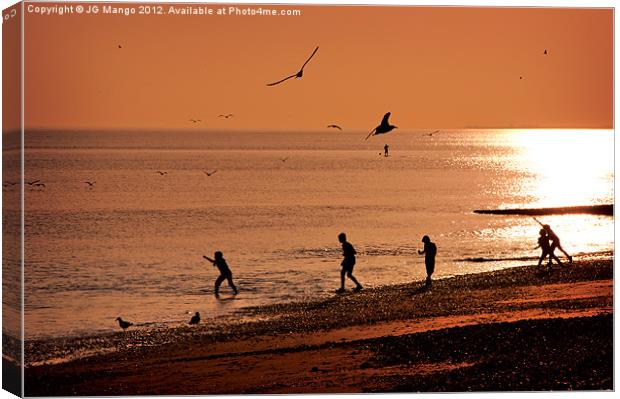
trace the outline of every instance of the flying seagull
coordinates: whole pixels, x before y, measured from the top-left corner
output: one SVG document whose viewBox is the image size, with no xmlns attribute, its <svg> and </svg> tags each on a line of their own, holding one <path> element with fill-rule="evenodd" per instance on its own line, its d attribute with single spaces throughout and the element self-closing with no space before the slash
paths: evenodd
<svg viewBox="0 0 620 399">
<path fill-rule="evenodd" d="M 40 182 L 40 180 L 36 180 L 32 181 L 27 181 L 26 183 L 31 186 L 35 184 L 36 183 Z"/>
<path fill-rule="evenodd" d="M 284 158 L 279 159 L 283 162 L 285 162 L 290 158 L 288 156 Z"/>
<path fill-rule="evenodd" d="M 90 182 L 92 181 L 85 181 L 84 183 L 89 185 L 89 187 L 93 187 L 94 186 L 96 182 L 94 181 Z"/>
<path fill-rule="evenodd" d="M 234 116 L 232 113 L 230 113 L 225 115 L 223 114 L 218 115 L 218 117 L 223 117 L 227 119 Z"/>
<path fill-rule="evenodd" d="M 326 127 L 328 128 L 334 128 L 340 130 L 341 130 L 343 129 L 339 126 L 334 124 L 331 124 Z"/>
<path fill-rule="evenodd" d="M 193 316 L 189 322 L 190 325 L 198 324 L 200 321 L 200 316 L 199 312 L 196 312 L 194 316 Z"/>
<path fill-rule="evenodd" d="M 191 121 L 193 123 L 201 122 L 201 120 L 199 119 L 189 119 L 189 121 Z"/>
<path fill-rule="evenodd" d="M 391 112 L 387 112 L 384 116 L 381 122 L 381 124 L 372 130 L 365 139 L 366 140 L 373 135 L 377 135 L 387 133 L 394 129 L 395 128 L 397 128 L 397 126 L 391 125 L 389 124 L 388 120 L 391 114 Z"/>
<path fill-rule="evenodd" d="M 168 173 L 165 171 L 158 171 L 160 170 L 156 171 L 156 173 L 160 174 L 162 176 L 166 175 Z"/>
<path fill-rule="evenodd" d="M 126 321 L 124 321 L 121 317 L 117 317 L 116 320 L 117 320 L 120 327 L 124 330 L 125 330 L 129 327 L 133 325 L 133 323 Z"/>
<path fill-rule="evenodd" d="M 206 171 L 202 171 L 209 177 L 216 173 L 218 171 L 216 170 L 215 170 L 211 172 Z"/>
<path fill-rule="evenodd" d="M 283 82 L 289 79 L 294 77 L 297 78 L 301 78 L 303 75 L 303 70 L 306 65 L 312 58 L 318 50 L 319 49 L 318 45 L 310 56 L 305 62 L 302 66 L 300 70 L 296 73 L 278 81 L 273 83 L 268 83 L 267 86 L 273 86 Z"/>
<path fill-rule="evenodd" d="M 47 186 L 43 183 L 36 183 L 32 186 L 37 187 L 45 188 Z"/>
</svg>

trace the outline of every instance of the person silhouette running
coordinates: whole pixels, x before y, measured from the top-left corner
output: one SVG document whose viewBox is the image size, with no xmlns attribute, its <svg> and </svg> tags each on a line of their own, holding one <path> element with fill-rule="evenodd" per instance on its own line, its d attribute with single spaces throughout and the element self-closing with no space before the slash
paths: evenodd
<svg viewBox="0 0 620 399">
<path fill-rule="evenodd" d="M 219 296 L 219 289 L 223 281 L 227 280 L 230 287 L 232 288 L 235 295 L 239 293 L 236 287 L 233 282 L 233 278 L 232 273 L 225 260 L 221 251 L 216 251 L 214 254 L 214 260 L 208 257 L 203 255 L 203 258 L 214 264 L 214 266 L 218 268 L 220 275 L 215 282 L 215 297 Z"/>
<path fill-rule="evenodd" d="M 551 269 L 552 259 L 555 259 L 558 264 L 561 264 L 560 260 L 555 255 L 551 249 L 550 240 L 546 230 L 543 228 L 539 230 L 538 246 L 533 249 L 541 248 L 542 253 L 541 253 L 537 267 L 540 268 L 543 261 L 548 255 L 549 257 L 548 268 Z"/>
<path fill-rule="evenodd" d="M 343 254 L 344 258 L 341 264 L 342 268 L 341 273 L 341 287 L 335 293 L 345 293 L 345 275 L 351 279 L 356 285 L 355 292 L 359 291 L 364 288 L 352 274 L 354 266 L 356 262 L 356 257 L 355 259 L 356 252 L 352 244 L 347 241 L 345 233 L 340 233 L 338 237 L 339 241 L 342 245 Z"/>
<path fill-rule="evenodd" d="M 385 144 L 384 149 L 384 157 L 388 157 L 389 155 L 389 145 L 387 144 Z"/>
<path fill-rule="evenodd" d="M 417 250 L 419 255 L 425 254 L 425 263 L 427 275 L 425 286 L 430 287 L 432 283 L 431 277 L 434 271 L 435 265 L 435 257 L 437 253 L 437 248 L 435 243 L 431 242 L 429 236 L 426 235 L 421 239 L 424 244 L 424 250 Z"/>
<path fill-rule="evenodd" d="M 572 256 L 567 253 L 561 246 L 559 237 L 556 235 L 548 224 L 544 224 L 543 227 L 546 231 L 547 234 L 551 241 L 550 248 L 550 252 L 557 260 L 557 257 L 553 254 L 556 248 L 560 250 L 568 259 L 570 264 L 572 261 Z M 558 259 L 558 263 L 560 263 Z"/>
</svg>

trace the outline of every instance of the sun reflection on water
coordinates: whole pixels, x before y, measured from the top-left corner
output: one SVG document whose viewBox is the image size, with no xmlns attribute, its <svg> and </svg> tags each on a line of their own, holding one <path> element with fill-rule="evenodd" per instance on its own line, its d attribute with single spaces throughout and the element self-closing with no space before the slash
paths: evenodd
<svg viewBox="0 0 620 399">
<path fill-rule="evenodd" d="M 605 130 L 530 130 L 511 135 L 515 151 L 515 167 L 522 171 L 526 177 L 520 190 L 530 197 L 529 206 L 537 207 L 584 205 L 613 202 L 613 181 L 614 175 L 613 154 L 614 142 L 613 131 Z"/>
</svg>

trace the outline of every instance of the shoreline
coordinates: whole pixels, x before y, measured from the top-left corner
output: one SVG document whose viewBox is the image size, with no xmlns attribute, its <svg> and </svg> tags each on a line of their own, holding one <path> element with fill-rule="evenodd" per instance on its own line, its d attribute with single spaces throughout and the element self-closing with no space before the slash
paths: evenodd
<svg viewBox="0 0 620 399">
<path fill-rule="evenodd" d="M 244 324 L 254 318 L 257 313 L 261 313 L 261 309 L 268 309 L 273 307 L 299 304 L 303 306 L 328 300 L 334 296 L 333 290 L 328 293 L 322 292 L 317 296 L 300 299 L 277 301 L 256 305 L 247 305 L 235 309 L 231 312 L 211 317 L 203 317 L 203 321 L 219 327 L 234 324 Z M 496 269 L 482 271 L 464 272 L 438 277 L 432 281 L 439 281 L 469 275 L 481 275 L 515 268 L 528 267 L 517 262 L 537 263 L 538 256 L 519 256 L 500 258 L 475 257 L 452 259 L 453 262 L 482 263 L 495 263 L 510 262 L 514 264 L 504 265 Z M 110 338 L 119 334 L 118 326 L 112 329 L 83 331 L 65 335 L 38 335 L 24 338 L 28 341 L 38 345 L 47 342 L 77 341 L 84 340 Z M 137 331 L 177 329 L 185 326 L 185 322 L 163 323 L 148 321 L 142 321 L 131 327 L 128 331 Z M 574 254 L 578 261 L 595 262 L 613 260 L 613 251 L 604 250 L 596 252 Z M 369 287 L 364 291 L 387 289 L 391 287 L 398 287 L 423 283 L 424 279 L 408 281 Z M 3 333 L 3 337 L 9 342 L 9 346 L 13 346 L 13 340 L 17 346 L 18 344 L 12 334 Z M 224 300 L 229 300 L 224 293 Z"/>
<path fill-rule="evenodd" d="M 419 282 L 374 288 L 315 301 L 278 304 L 244 309 L 243 313 L 256 321 L 131 331 L 93 337 L 58 340 L 37 346 L 40 352 L 75 350 L 79 353 L 94 348 L 113 348 L 108 351 L 62 363 L 32 366 L 37 357 L 31 342 L 27 342 L 26 388 L 29 396 L 55 395 L 269 393 L 335 392 L 440 391 L 452 389 L 457 391 L 486 390 L 612 389 L 613 376 L 609 371 L 612 363 L 613 259 L 576 262 L 563 268 L 556 267 L 551 274 L 537 272 L 532 265 L 436 280 L 430 290 L 425 290 Z M 506 334 L 516 341 L 524 340 L 514 350 L 526 345 L 542 359 L 542 363 L 553 365 L 571 364 L 571 359 L 561 360 L 567 352 L 576 359 L 586 357 L 592 371 L 583 370 L 564 385 L 542 378 L 555 372 L 535 365 L 520 371 L 530 375 L 531 385 L 512 385 L 517 379 L 498 380 L 487 386 L 471 370 L 490 367 L 479 362 L 487 344 Z M 466 355 L 456 360 L 436 359 L 435 351 L 419 347 L 414 358 L 402 360 L 399 355 L 413 349 L 419 341 L 438 339 L 448 342 L 483 335 L 473 340 Z M 564 338 L 552 344 L 566 347 L 562 350 L 549 352 L 540 343 L 557 331 L 572 331 L 571 337 L 582 337 L 575 342 Z M 507 373 L 514 367 L 504 361 L 491 367 L 494 373 Z M 435 383 L 455 373 L 465 376 L 446 385 Z M 509 357 L 511 350 L 500 350 L 494 356 Z M 337 378 L 343 367 L 350 370 L 345 379 Z M 196 383 L 184 389 L 179 388 L 188 379 Z M 398 350 L 381 352 L 388 343 Z M 521 337 L 513 331 L 529 331 L 527 337 Z M 365 375 L 370 382 L 362 384 L 358 379 Z M 458 385 L 467 380 L 469 387 Z M 430 361 L 422 365 L 418 358 Z M 276 381 L 267 386 L 265 381 Z"/>
</svg>

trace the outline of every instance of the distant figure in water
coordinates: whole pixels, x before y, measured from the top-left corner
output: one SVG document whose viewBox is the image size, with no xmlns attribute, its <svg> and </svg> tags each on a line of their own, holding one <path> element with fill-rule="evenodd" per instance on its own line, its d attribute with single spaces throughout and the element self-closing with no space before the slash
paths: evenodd
<svg viewBox="0 0 620 399">
<path fill-rule="evenodd" d="M 429 287 L 432 285 L 431 277 L 434 271 L 435 265 L 435 257 L 437 252 L 437 248 L 435 243 L 431 242 L 429 236 L 426 235 L 421 239 L 424 244 L 424 248 L 422 251 L 418 250 L 418 254 L 425 254 L 425 262 L 427 275 L 426 282 L 426 286 Z"/>
<path fill-rule="evenodd" d="M 540 235 L 538 239 L 538 246 L 533 249 L 541 248 L 542 252 L 537 266 L 540 268 L 543 261 L 548 255 L 549 257 L 548 268 L 551 268 L 552 263 L 552 259 L 556 259 L 557 264 L 561 264 L 560 260 L 555 255 L 551 249 L 549 237 L 546 230 L 543 227 L 539 232 Z"/>
<path fill-rule="evenodd" d="M 544 224 L 543 227 L 551 241 L 550 254 L 554 256 L 557 260 L 557 257 L 555 257 L 554 252 L 556 248 L 560 250 L 567 257 L 569 261 L 569 263 L 572 263 L 572 256 L 567 253 L 561 246 L 559 237 L 556 235 L 548 224 Z M 559 261 L 558 259 L 558 263 L 560 263 Z"/>
<path fill-rule="evenodd" d="M 356 285 L 355 292 L 360 291 L 363 287 L 352 274 L 354 266 L 356 262 L 356 257 L 355 259 L 356 252 L 352 244 L 348 242 L 345 233 L 340 233 L 338 237 L 339 241 L 342 245 L 343 254 L 344 258 L 341 264 L 342 268 L 341 273 L 341 287 L 335 293 L 345 293 L 345 275 L 349 277 Z"/>
<path fill-rule="evenodd" d="M 223 281 L 227 280 L 230 287 L 232 288 L 235 295 L 239 293 L 237 289 L 233 282 L 233 278 L 232 273 L 225 260 L 221 251 L 216 251 L 214 254 L 214 260 L 206 256 L 202 257 L 212 263 L 217 267 L 221 275 L 216 279 L 215 284 L 215 297 L 219 296 L 219 289 Z"/>
<path fill-rule="evenodd" d="M 389 156 L 389 145 L 387 144 L 385 144 L 384 149 L 384 156 L 387 157 Z"/>
</svg>

